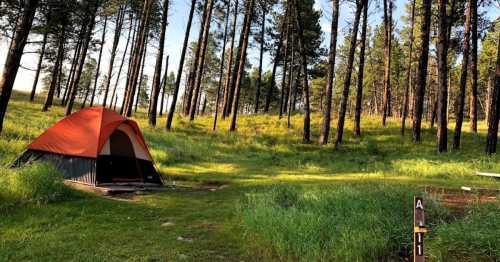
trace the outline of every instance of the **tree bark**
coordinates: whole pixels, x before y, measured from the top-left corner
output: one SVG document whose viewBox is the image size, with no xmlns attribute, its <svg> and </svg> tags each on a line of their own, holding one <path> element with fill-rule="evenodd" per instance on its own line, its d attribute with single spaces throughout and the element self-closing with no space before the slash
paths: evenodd
<svg viewBox="0 0 500 262">
<path fill-rule="evenodd" d="M 415 11 L 416 0 L 413 0 L 412 3 L 411 13 L 410 26 L 410 41 L 409 46 L 408 57 L 407 74 L 403 100 L 402 122 L 401 129 L 401 135 L 404 136 L 406 127 L 406 118 L 408 114 L 409 102 L 409 93 L 411 89 L 412 83 L 412 71 L 413 53 L 414 33 Z"/>
<path fill-rule="evenodd" d="M 200 94 L 201 84 L 203 77 L 204 70 L 205 64 L 205 59 L 207 51 L 208 42 L 210 31 L 211 20 L 212 16 L 212 12 L 214 4 L 214 0 L 207 0 L 208 5 L 206 10 L 207 12 L 205 19 L 203 30 L 202 43 L 201 41 L 200 56 L 196 58 L 199 60 L 197 62 L 198 64 L 193 86 L 194 92 L 192 98 L 193 99 L 189 113 L 190 122 L 194 120 L 197 109 L 197 104 L 200 102 L 198 98 Z"/>
<path fill-rule="evenodd" d="M 105 41 L 106 30 L 107 28 L 107 22 L 108 18 L 109 17 L 105 16 L 103 31 L 101 39 L 101 44 L 99 53 L 98 58 L 97 66 L 95 75 L 94 84 L 94 88 L 92 89 L 92 93 L 90 101 L 90 107 L 92 107 L 94 105 L 95 93 L 97 89 L 98 81 L 98 79 L 100 75 L 100 67 L 103 49 Z"/>
<path fill-rule="evenodd" d="M 460 92 L 457 98 L 455 111 L 456 115 L 455 120 L 456 121 L 454 133 L 453 144 L 453 149 L 457 151 L 460 147 L 461 139 L 461 135 L 464 113 L 466 90 L 467 79 L 468 69 L 470 41 L 470 27 L 472 11 L 471 7 L 473 0 L 468 0 L 467 5 L 465 23 L 464 27 L 465 27 L 463 47 L 463 52 L 461 69 L 460 84 Z"/>
<path fill-rule="evenodd" d="M 59 41 L 58 46 L 58 51 L 57 56 L 52 72 L 52 77 L 45 102 L 43 108 L 42 107 L 42 112 L 46 112 L 52 106 L 53 102 L 54 93 L 57 85 L 60 79 L 60 77 L 59 72 L 63 62 L 64 56 L 64 47 L 66 26 L 64 25 L 63 24 L 60 36 L 58 40 Z"/>
<path fill-rule="evenodd" d="M 154 76 L 153 78 L 151 99 L 149 115 L 149 124 L 152 126 L 156 126 L 156 124 L 158 97 L 160 93 L 160 81 L 162 69 L 162 65 L 164 53 L 165 38 L 168 15 L 169 0 L 163 0 L 163 9 L 161 27 L 160 31 L 159 50 L 157 56 Z"/>
<path fill-rule="evenodd" d="M 231 43 L 228 56 L 228 62 L 226 78 L 225 83 L 223 103 L 223 108 L 221 116 L 222 118 L 223 119 L 229 115 L 230 108 L 229 99 L 231 91 L 230 90 L 231 79 L 233 66 L 233 62 L 234 44 L 235 40 L 236 30 L 238 15 L 238 7 L 239 1 L 235 0 L 234 15 L 232 23 L 231 39 Z"/>
<path fill-rule="evenodd" d="M 39 0 L 25 0 L 22 13 L 18 19 L 13 38 L 11 41 L 9 49 L 4 66 L 3 72 L 0 78 L 0 133 L 2 132 L 4 119 L 8 103 L 10 99 L 14 83 L 16 78 L 24 48 L 27 42 L 27 39 L 30 31 L 37 6 L 38 6 Z"/>
<path fill-rule="evenodd" d="M 36 72 L 30 96 L 30 101 L 33 102 L 35 97 L 37 85 L 38 84 L 39 76 L 41 71 L 43 59 L 44 57 L 46 44 L 47 42 L 48 30 L 45 30 L 43 37 L 41 49 L 40 47 L 40 54 Z"/>
<path fill-rule="evenodd" d="M 281 119 L 283 115 L 285 110 L 284 110 L 286 102 L 285 101 L 285 97 L 286 79 L 287 74 L 288 58 L 290 33 L 290 17 L 286 15 L 285 19 L 286 23 L 285 35 L 284 44 L 285 50 L 284 48 L 283 63 L 282 78 L 281 87 L 280 104 L 279 115 L 279 119 Z M 287 3 L 287 9 L 290 9 L 289 2 L 292 0 L 288 0 Z"/>
<path fill-rule="evenodd" d="M 386 122 L 386 118 L 389 114 L 390 116 L 391 108 L 390 102 L 391 98 L 391 69 L 392 29 L 392 7 L 393 5 L 392 0 L 384 0 L 384 28 L 385 32 L 384 53 L 384 59 L 385 63 L 384 70 L 384 92 L 382 112 L 382 125 L 385 126 Z M 387 1 L 389 1 L 389 7 L 387 7 Z"/>
<path fill-rule="evenodd" d="M 292 100 L 293 90 L 293 76 L 295 64 L 296 63 L 295 58 L 295 39 L 293 33 L 291 36 L 291 59 L 289 69 L 288 78 L 287 83 L 288 81 L 287 108 L 287 128 L 291 128 L 291 122 L 292 104 L 293 98 Z"/>
<path fill-rule="evenodd" d="M 266 12 L 266 8 L 263 3 L 262 6 L 262 21 L 260 38 L 261 42 L 260 44 L 259 65 L 259 71 L 256 86 L 255 104 L 254 113 L 257 114 L 259 109 L 260 95 L 262 79 L 262 73 L 264 49 L 265 37 L 265 28 Z"/>
<path fill-rule="evenodd" d="M 417 77 L 417 84 L 415 92 L 414 103 L 414 107 L 413 112 L 414 112 L 412 132 L 413 132 L 413 141 L 417 143 L 421 141 L 421 127 L 423 108 L 424 98 L 426 83 L 427 73 L 427 69 L 429 50 L 430 28 L 431 16 L 431 12 L 432 0 L 423 0 L 423 14 L 420 31 L 421 32 L 421 49 L 419 59 L 419 63 Z"/>
<path fill-rule="evenodd" d="M 222 83 L 224 75 L 224 69 L 225 53 L 227 41 L 227 37 L 229 25 L 230 7 L 230 2 L 228 2 L 225 17 L 225 26 L 224 30 L 223 43 L 221 57 L 221 61 L 219 74 L 219 78 L 216 96 L 215 111 L 214 117 L 213 128 L 212 128 L 215 132 L 217 125 L 217 121 L 219 109 L 220 99 L 220 92 L 222 87 Z"/>
<path fill-rule="evenodd" d="M 122 105 L 120 109 L 120 114 L 123 114 L 127 100 L 126 100 L 129 93 L 128 87 L 130 82 L 132 69 L 133 65 L 134 51 L 134 44 L 135 44 L 138 37 L 140 23 L 139 18 L 136 18 L 136 22 L 134 27 L 134 31 L 132 39 L 132 42 L 129 55 L 128 62 L 125 86 L 124 91 L 124 93 L 122 101 Z"/>
<path fill-rule="evenodd" d="M 77 92 L 80 79 L 83 69 L 85 62 L 90 41 L 91 41 L 93 30 L 95 23 L 95 19 L 97 11 L 99 5 L 99 1 L 95 0 L 94 6 L 92 8 L 88 7 L 87 19 L 83 29 L 84 35 L 82 46 L 82 51 L 80 55 L 78 67 L 75 70 L 75 75 L 70 89 L 71 91 L 67 103 L 65 111 L 66 116 L 70 115 L 72 111 L 74 102 Z"/>
<path fill-rule="evenodd" d="M 363 86 L 364 71 L 365 57 L 366 33 L 367 29 L 368 7 L 368 0 L 363 0 L 363 20 L 361 36 L 359 60 L 359 65 L 357 81 L 357 88 L 355 110 L 355 125 L 354 130 L 355 136 L 361 136 L 361 130 L 360 125 L 362 108 Z"/>
<path fill-rule="evenodd" d="M 203 41 L 204 30 L 206 23 L 207 11 L 208 11 L 207 7 L 209 2 L 205 0 L 205 4 L 203 6 L 203 12 L 202 16 L 200 29 L 199 31 L 197 43 L 191 67 L 190 68 L 189 75 L 187 83 L 187 87 L 184 93 L 184 98 L 186 102 L 184 110 L 184 115 L 189 115 L 192 105 L 193 99 L 195 79 L 197 75 L 200 55 L 201 49 L 201 44 Z"/>
<path fill-rule="evenodd" d="M 438 71 L 438 92 L 437 125 L 438 126 L 437 133 L 437 149 L 439 153 L 447 152 L 447 140 L 448 136 L 447 131 L 447 121 L 448 89 L 448 67 L 447 63 L 448 53 L 448 16 L 446 10 L 447 0 L 438 0 L 439 12 L 438 44 L 437 49 Z"/>
<path fill-rule="evenodd" d="M 271 99 L 274 88 L 275 90 L 276 83 L 275 79 L 276 77 L 276 73 L 278 65 L 280 58 L 281 49 L 283 45 L 283 41 L 285 28 L 286 24 L 286 18 L 289 14 L 289 12 L 288 8 L 285 8 L 285 16 L 282 21 L 280 33 L 280 37 L 276 51 L 275 57 L 274 58 L 274 62 L 271 75 L 271 79 L 267 90 L 267 94 L 265 100 L 264 113 L 268 113 L 270 108 Z"/>
<path fill-rule="evenodd" d="M 336 137 L 335 146 L 338 146 L 342 143 L 345 118 L 346 113 L 350 87 L 351 83 L 351 77 L 353 69 L 354 56 L 356 47 L 357 35 L 361 13 L 363 5 L 360 0 L 357 0 L 356 4 L 356 8 L 354 21 L 351 33 L 350 42 L 350 46 L 347 64 L 346 73 L 340 106 Z"/>
<path fill-rule="evenodd" d="M 110 110 L 112 107 L 114 111 L 116 108 L 116 106 L 113 106 L 113 102 L 116 105 L 117 96 L 116 93 L 117 88 L 121 74 L 125 60 L 127 52 L 129 45 L 131 35 L 133 30 L 135 30 L 136 25 L 134 24 L 133 23 L 133 15 L 130 15 L 130 26 L 124 51 L 122 57 L 121 63 L 119 68 L 114 87 L 113 86 L 112 94 L 109 106 Z M 106 101 L 103 101 L 103 107 L 105 107 Z M 106 80 L 110 80 L 109 75 L 108 73 L 108 79 Z M 134 34 L 133 38 L 134 36 L 135 38 L 135 32 Z"/>
<path fill-rule="evenodd" d="M 486 153 L 489 155 L 496 153 L 496 149 L 497 145 L 499 124 L 500 112 L 500 41 L 498 41 L 497 46 L 496 70 L 495 77 L 495 82 L 492 93 L 494 94 L 491 100 L 489 117 L 488 122 L 488 131 L 487 138 Z"/>
<path fill-rule="evenodd" d="M 298 36 L 299 52 L 301 56 L 301 62 L 302 70 L 304 74 L 303 78 L 304 112 L 303 140 L 303 143 L 310 143 L 310 112 L 309 89 L 308 78 L 307 63 L 307 59 L 305 47 L 304 38 L 303 23 L 301 15 L 301 11 L 297 0 L 290 0 L 294 2 L 295 12 L 295 16 L 294 16 L 297 29 Z"/>
<path fill-rule="evenodd" d="M 179 90 L 182 74 L 182 72 L 184 65 L 185 56 L 188 44 L 190 31 L 191 29 L 192 21 L 194 13 L 194 10 L 196 6 L 196 0 L 192 0 L 191 5 L 188 21 L 184 38 L 183 46 L 181 54 L 180 61 L 176 78 L 176 80 L 173 92 L 173 96 L 169 112 L 168 112 L 166 124 L 166 130 L 170 130 L 172 126 L 172 122 L 175 111 Z"/>
<path fill-rule="evenodd" d="M 144 0 L 143 10 L 141 16 L 139 29 L 138 36 L 135 42 L 134 53 L 133 51 L 132 62 L 130 80 L 127 87 L 128 94 L 124 97 L 126 101 L 124 110 L 123 111 L 123 115 L 129 117 L 132 113 L 134 99 L 135 95 L 136 87 L 138 80 L 139 74 L 141 70 L 141 60 L 144 53 L 146 39 L 147 37 L 147 32 L 146 28 L 149 21 L 150 13 L 152 4 L 152 0 Z"/>
<path fill-rule="evenodd" d="M 470 129 L 472 133 L 477 133 L 477 119 L 478 89 L 478 71 L 477 66 L 478 54 L 478 21 L 477 0 L 472 0 L 471 6 L 472 16 L 471 38 L 472 46 L 471 62 L 472 80 L 471 88 L 470 107 Z"/>
<path fill-rule="evenodd" d="M 232 105 L 230 126 L 228 130 L 232 132 L 236 130 L 236 125 L 238 109 L 238 105 L 240 97 L 241 85 L 242 79 L 244 75 L 244 70 L 246 61 L 247 53 L 248 42 L 253 18 L 253 12 L 255 0 L 247 0 L 247 4 L 246 8 L 244 21 L 243 26 L 243 30 L 240 36 L 237 54 L 237 57 L 235 63 L 235 70 L 233 70 L 233 75 L 231 83 L 231 87 L 234 86 L 234 97 Z"/>
<path fill-rule="evenodd" d="M 121 5 L 118 12 L 117 17 L 114 34 L 113 42 L 108 69 L 107 77 L 104 86 L 104 90 L 103 107 L 106 107 L 111 80 L 112 76 L 114 61 L 116 57 L 117 51 L 121 33 L 123 26 L 125 13 L 125 9 L 123 5 Z M 109 104 L 112 105 L 114 95 L 113 95 Z M 128 40 L 130 36 L 130 32 L 127 38 L 127 43 L 126 47 L 128 47 Z M 132 18 L 131 20 L 131 27 L 132 25 Z M 130 28 L 129 32 L 132 30 Z M 113 94 L 115 91 L 113 89 Z"/>
<path fill-rule="evenodd" d="M 147 52 L 148 39 L 146 36 L 144 46 L 144 50 L 142 56 L 142 60 L 140 66 L 140 75 L 139 75 L 137 87 L 133 89 L 137 89 L 136 95 L 131 98 L 135 98 L 134 111 L 135 112 L 137 112 L 137 109 L 140 101 L 140 97 L 141 89 L 143 84 L 144 78 L 144 69 L 146 60 Z M 147 87 L 147 82 L 145 86 Z M 149 108 L 148 111 L 149 113 Z"/>
<path fill-rule="evenodd" d="M 332 14 L 331 31 L 330 46 L 327 84 L 325 92 L 326 94 L 326 102 L 325 107 L 323 111 L 323 115 L 322 126 L 319 143 L 324 145 L 328 143 L 330 131 L 331 121 L 331 115 L 334 83 L 335 71 L 336 50 L 337 42 L 338 27 L 339 9 L 339 0 L 333 0 L 332 3 L 333 8 Z"/>
<path fill-rule="evenodd" d="M 168 75 L 169 61 L 169 57 L 167 54 L 166 61 L 164 75 L 161 85 L 162 92 L 160 104 L 160 108 L 159 115 L 161 116 L 163 115 L 164 101 L 166 90 L 166 83 Z M 168 96 L 167 98 L 167 106 L 168 104 Z"/>
<path fill-rule="evenodd" d="M 72 61 L 71 66 L 66 84 L 65 89 L 63 96 L 63 98 L 61 101 L 61 105 L 66 105 L 67 103 L 67 99 L 70 92 L 71 84 L 73 80 L 76 67 L 78 63 L 78 59 L 80 54 L 82 41 L 81 36 L 78 39 L 75 49 Z"/>
</svg>

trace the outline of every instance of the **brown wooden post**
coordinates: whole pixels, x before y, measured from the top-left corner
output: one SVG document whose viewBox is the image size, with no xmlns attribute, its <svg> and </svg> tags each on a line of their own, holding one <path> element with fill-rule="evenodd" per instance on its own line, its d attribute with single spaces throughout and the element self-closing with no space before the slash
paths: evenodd
<svg viewBox="0 0 500 262">
<path fill-rule="evenodd" d="M 428 230 L 425 225 L 424 207 L 424 203 L 422 197 L 415 197 L 414 200 L 414 239 L 413 252 L 414 262 L 425 262 L 424 247 L 424 234 L 428 232 Z"/>
</svg>

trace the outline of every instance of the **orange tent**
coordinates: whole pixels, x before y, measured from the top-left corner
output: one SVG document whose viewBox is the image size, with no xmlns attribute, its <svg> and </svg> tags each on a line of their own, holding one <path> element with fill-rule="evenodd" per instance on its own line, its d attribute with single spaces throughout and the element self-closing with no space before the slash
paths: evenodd
<svg viewBox="0 0 500 262">
<path fill-rule="evenodd" d="M 26 152 L 15 162 L 14 166 L 19 166 L 27 162 L 40 159 L 46 160 L 54 164 L 66 178 L 82 183 L 96 185 L 101 183 L 132 182 L 152 183 L 161 184 L 161 179 L 154 167 L 152 158 L 142 134 L 136 122 L 128 119 L 110 110 L 100 107 L 94 107 L 81 110 L 61 120 L 48 129 L 28 146 Z"/>
</svg>

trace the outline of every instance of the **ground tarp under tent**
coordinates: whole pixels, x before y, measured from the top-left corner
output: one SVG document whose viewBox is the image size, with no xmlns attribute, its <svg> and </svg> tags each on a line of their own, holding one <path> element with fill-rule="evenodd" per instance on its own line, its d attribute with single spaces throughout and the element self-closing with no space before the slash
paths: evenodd
<svg viewBox="0 0 500 262">
<path fill-rule="evenodd" d="M 154 167 L 152 157 L 137 123 L 122 116 L 113 111 L 100 107 L 94 107 L 81 110 L 61 120 L 48 129 L 28 146 L 26 151 L 14 162 L 13 167 L 18 167 L 30 162 L 41 160 L 50 162 L 62 173 L 65 178 L 73 181 L 90 185 L 97 185 L 107 183 L 145 183 L 162 184 L 161 178 Z"/>
</svg>

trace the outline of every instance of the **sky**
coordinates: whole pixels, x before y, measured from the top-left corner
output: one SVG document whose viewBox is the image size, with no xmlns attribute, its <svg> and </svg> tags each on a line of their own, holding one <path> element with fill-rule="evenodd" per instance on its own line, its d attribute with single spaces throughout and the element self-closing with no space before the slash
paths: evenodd
<svg viewBox="0 0 500 262">
<path fill-rule="evenodd" d="M 169 12 L 169 24 L 166 35 L 165 53 L 170 56 L 169 71 L 177 72 L 189 11 L 191 0 L 172 0 Z M 328 0 L 315 0 L 315 9 L 322 11 L 321 24 L 323 35 L 323 46 L 328 48 L 330 30 L 331 12 L 331 2 Z M 353 5 L 345 1 L 341 1 L 339 23 L 339 35 L 338 44 L 341 44 L 345 34 L 349 31 L 348 27 L 349 23 L 353 16 Z M 30 90 L 34 79 L 35 72 L 20 68 L 13 89 L 25 91 Z M 108 27 L 101 65 L 101 76 L 106 74 L 109 62 L 109 56 L 111 48 L 113 35 L 113 27 Z M 26 54 L 23 57 L 21 63 L 23 67 L 35 69 L 38 61 L 38 54 L 31 53 L 36 50 L 39 46 L 26 46 L 25 50 Z M 145 72 L 152 80 L 157 50 L 157 43 L 149 46 L 145 66 Z M 396 0 L 395 5 L 395 10 L 393 16 L 396 22 L 396 26 L 401 25 L 401 17 L 404 12 L 404 5 L 408 2 L 404 0 Z M 374 6 L 370 6 L 368 25 L 374 25 L 380 23 L 382 18 L 382 11 L 376 10 Z M 3 70 L 4 65 L 9 43 L 4 37 L 0 41 L 0 70 Z M 115 71 L 117 71 L 125 45 L 125 39 L 128 32 L 122 32 L 122 37 L 118 49 L 118 56 L 115 62 Z M 258 53 L 257 46 L 248 50 L 248 58 L 251 64 L 258 65 Z M 196 39 L 200 26 L 199 18 L 195 17 L 193 21 L 194 23 L 190 35 L 190 42 Z M 486 10 L 486 15 L 492 20 L 500 16 L 500 7 L 494 6 Z M 264 69 L 271 68 L 271 60 L 267 52 L 264 56 Z M 123 88 L 125 79 L 123 71 L 119 87 Z M 98 31 L 94 33 L 94 38 L 100 38 L 103 31 Z M 97 59 L 98 52 L 93 52 L 91 56 Z M 65 66 L 69 68 L 69 61 Z M 242 19 L 240 14 L 240 24 Z M 113 77 L 112 84 L 115 81 Z"/>
</svg>

